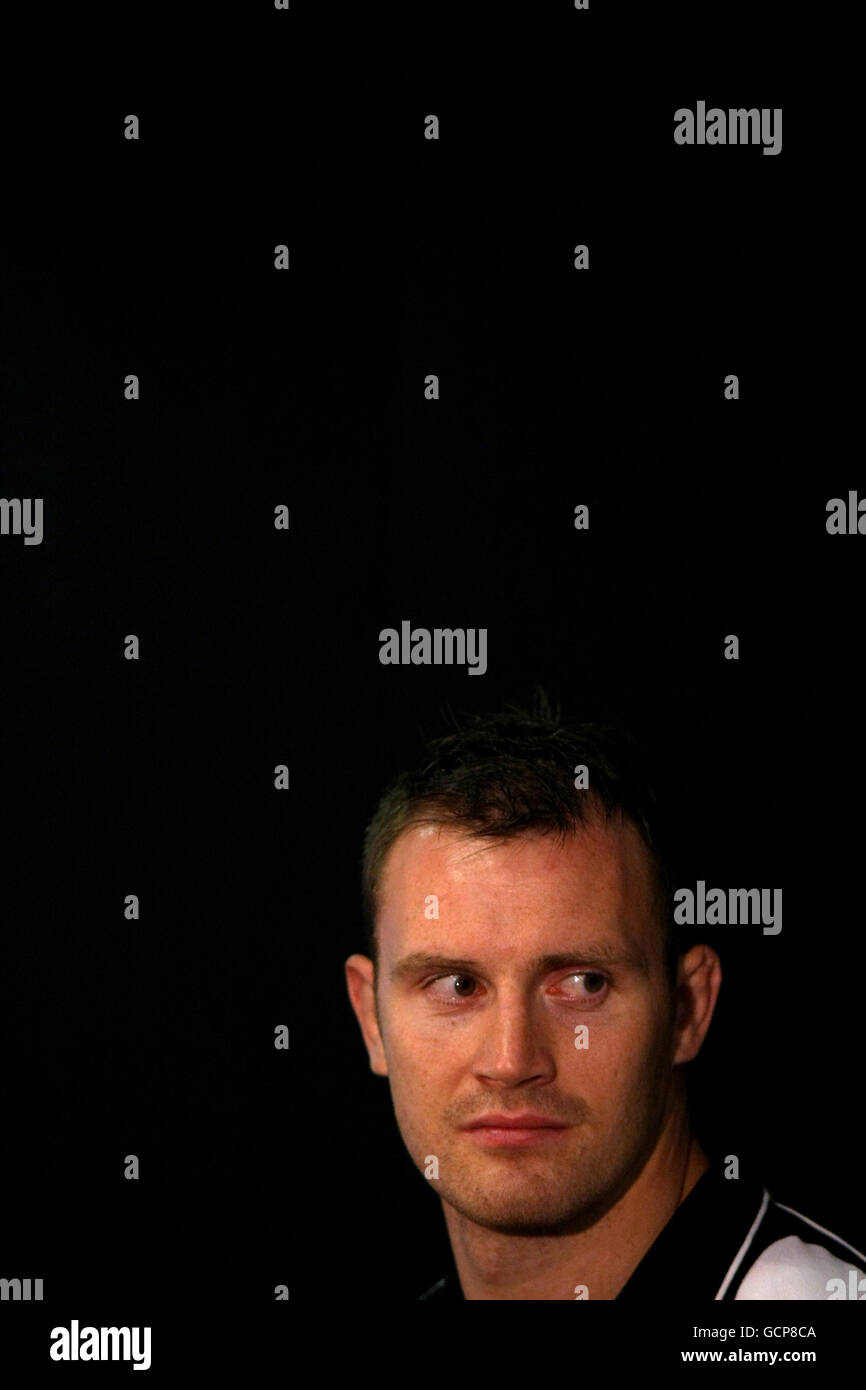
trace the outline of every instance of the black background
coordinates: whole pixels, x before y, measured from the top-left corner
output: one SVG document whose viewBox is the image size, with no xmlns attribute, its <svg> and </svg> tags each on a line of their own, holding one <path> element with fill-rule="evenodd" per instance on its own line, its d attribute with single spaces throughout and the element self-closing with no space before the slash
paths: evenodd
<svg viewBox="0 0 866 1390">
<path fill-rule="evenodd" d="M 684 882 L 784 888 L 784 930 L 719 929 L 725 984 L 709 1041 L 693 1068 L 696 1124 L 713 1152 L 736 1154 L 778 1197 L 862 1248 L 866 1242 L 857 1133 L 862 1070 L 860 827 L 851 802 L 866 770 L 859 730 L 860 538 L 827 536 L 825 504 L 863 479 L 826 426 L 848 371 L 822 326 L 846 244 L 827 227 L 823 133 L 784 88 L 785 66 L 745 44 L 732 59 L 668 13 L 636 20 L 624 62 L 619 15 L 551 6 L 542 18 L 401 11 L 399 17 L 293 5 L 289 15 L 256 10 L 239 26 L 233 60 L 107 66 L 93 82 L 22 87 L 5 119 L 7 209 L 3 235 L 2 496 L 44 498 L 43 545 L 0 537 L 2 647 L 4 1275 L 45 1278 L 44 1322 L 156 1322 L 177 1367 L 190 1352 L 189 1307 L 208 1308 L 214 1364 L 245 1339 L 279 1345 L 274 1285 L 313 1308 L 412 1301 L 439 1274 L 446 1247 L 442 1215 L 401 1145 L 385 1082 L 372 1076 L 344 986 L 342 960 L 362 945 L 358 866 L 363 828 L 386 782 L 441 725 L 442 708 L 490 710 L 543 684 L 579 717 L 624 717 L 657 748 L 682 824 Z M 701 99 L 718 106 L 784 107 L 784 149 L 676 147 L 672 113 Z M 401 624 L 488 628 L 488 671 L 380 665 L 378 632 Z M 123 400 L 127 373 L 141 376 L 141 401 Z M 276 764 L 290 765 L 291 791 L 273 790 Z M 573 270 L 575 244 L 589 244 L 590 271 Z M 124 920 L 125 894 L 140 895 L 141 920 Z M 122 138 L 128 112 L 141 118 L 140 142 Z M 740 635 L 740 661 L 723 660 L 726 634 Z M 127 633 L 140 636 L 141 660 L 122 659 Z M 590 506 L 590 531 L 573 530 L 576 504 Z M 424 377 L 440 375 L 441 400 L 424 400 Z M 141 1181 L 123 1179 L 126 1154 L 139 1155 Z M 290 506 L 291 530 L 273 530 L 276 505 Z M 286 242 L 291 270 L 274 271 L 274 246 Z M 290 1026 L 290 1051 L 273 1050 L 277 1024 Z M 439 142 L 422 138 L 428 113 L 442 122 Z M 722 397 L 729 372 L 740 376 L 740 401 Z"/>
</svg>

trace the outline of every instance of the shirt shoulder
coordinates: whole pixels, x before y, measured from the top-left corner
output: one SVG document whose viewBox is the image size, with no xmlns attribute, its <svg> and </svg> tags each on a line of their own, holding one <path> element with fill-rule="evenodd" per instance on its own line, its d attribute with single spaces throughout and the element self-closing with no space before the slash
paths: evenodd
<svg viewBox="0 0 866 1390">
<path fill-rule="evenodd" d="M 727 1297 L 737 1301 L 782 1300 L 823 1301 L 866 1297 L 866 1255 L 829 1230 L 789 1207 L 774 1201 L 765 1190 L 761 1213 L 731 1270 Z"/>
</svg>

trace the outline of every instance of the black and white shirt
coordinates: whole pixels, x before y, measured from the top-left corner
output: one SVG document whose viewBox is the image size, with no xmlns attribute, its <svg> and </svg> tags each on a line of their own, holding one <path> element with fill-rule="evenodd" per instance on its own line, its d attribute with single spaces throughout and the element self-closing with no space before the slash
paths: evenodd
<svg viewBox="0 0 866 1390">
<path fill-rule="evenodd" d="M 763 1185 L 753 1179 L 726 1179 L 721 1164 L 709 1167 L 677 1209 L 616 1297 L 620 1300 L 670 1300 L 670 1289 L 680 1285 L 690 1300 L 817 1300 L 866 1299 L 866 1255 L 813 1221 L 773 1199 Z M 422 1299 L 464 1300 L 454 1265 L 447 1275 L 418 1297 Z"/>
</svg>

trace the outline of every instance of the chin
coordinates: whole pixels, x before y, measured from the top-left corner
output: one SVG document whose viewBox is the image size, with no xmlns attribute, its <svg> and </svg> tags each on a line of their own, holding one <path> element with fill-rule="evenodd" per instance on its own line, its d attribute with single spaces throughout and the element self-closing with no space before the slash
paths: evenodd
<svg viewBox="0 0 866 1390">
<path fill-rule="evenodd" d="M 491 1194 L 488 1198 L 458 1193 L 453 1195 L 443 1194 L 444 1198 L 461 1214 L 479 1225 L 507 1234 L 539 1235 L 561 1233 L 563 1226 L 575 1224 L 579 1227 L 587 1205 L 578 1198 L 564 1194 L 556 1196 L 527 1194 L 523 1197 L 516 1194 L 504 1199 L 502 1194 Z"/>
</svg>

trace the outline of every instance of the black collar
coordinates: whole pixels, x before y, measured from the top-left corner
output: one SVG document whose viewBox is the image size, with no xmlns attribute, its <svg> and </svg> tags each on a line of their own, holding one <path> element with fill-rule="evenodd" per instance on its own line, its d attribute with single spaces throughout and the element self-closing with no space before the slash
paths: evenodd
<svg viewBox="0 0 866 1390">
<path fill-rule="evenodd" d="M 672 1290 L 686 1293 L 697 1302 L 714 1300 L 761 1210 L 764 1193 L 763 1185 L 754 1179 L 725 1178 L 723 1165 L 716 1164 L 705 1171 L 669 1220 L 616 1297 L 621 1300 L 669 1301 Z"/>
</svg>

